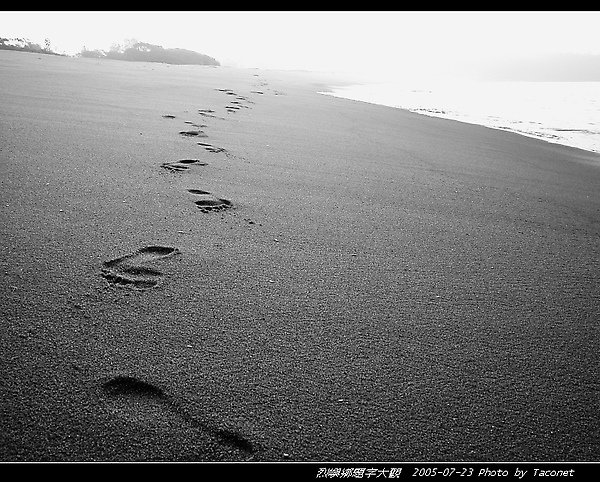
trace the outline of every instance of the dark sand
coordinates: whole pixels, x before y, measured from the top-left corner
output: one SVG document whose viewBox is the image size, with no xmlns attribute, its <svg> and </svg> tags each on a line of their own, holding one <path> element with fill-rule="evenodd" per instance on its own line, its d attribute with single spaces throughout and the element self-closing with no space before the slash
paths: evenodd
<svg viewBox="0 0 600 482">
<path fill-rule="evenodd" d="M 599 336 L 600 304 L 600 156 L 504 132 L 316 94 L 327 81 L 307 74 L 78 59 L 0 51 L 1 283 L 0 459 L 6 461 L 599 461 L 600 457 Z M 200 129 L 206 137 L 178 133 Z M 162 168 L 170 162 L 182 169 Z"/>
</svg>

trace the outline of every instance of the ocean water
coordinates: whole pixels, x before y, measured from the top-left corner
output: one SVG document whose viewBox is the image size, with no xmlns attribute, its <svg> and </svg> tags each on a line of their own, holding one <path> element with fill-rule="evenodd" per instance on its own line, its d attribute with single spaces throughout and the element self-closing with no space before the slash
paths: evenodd
<svg viewBox="0 0 600 482">
<path fill-rule="evenodd" d="M 320 92 L 329 95 L 395 107 L 426 115 L 451 119 L 513 132 L 555 143 L 600 153 L 600 82 L 519 82 L 497 81 L 445 81 L 416 83 L 388 82 L 368 83 L 330 88 L 332 92 Z"/>
</svg>

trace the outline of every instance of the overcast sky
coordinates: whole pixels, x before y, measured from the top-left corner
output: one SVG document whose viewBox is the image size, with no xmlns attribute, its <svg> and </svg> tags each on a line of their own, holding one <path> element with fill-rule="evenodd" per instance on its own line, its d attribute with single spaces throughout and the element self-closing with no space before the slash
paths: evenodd
<svg viewBox="0 0 600 482">
<path fill-rule="evenodd" d="M 53 51 L 75 55 L 85 46 L 89 49 L 109 49 L 111 45 L 131 38 L 169 48 L 186 48 L 214 57 L 224 65 L 280 69 L 294 69 L 345 72 L 369 71 L 390 75 L 417 71 L 424 75 L 441 69 L 452 68 L 483 58 L 538 56 L 550 53 L 573 53 L 600 54 L 600 12 L 401 12 L 286 11 L 282 12 L 207 12 L 199 11 L 181 12 L 105 11 L 63 12 L 5 12 L 0 12 L 0 37 L 24 37 L 42 45 L 45 38 L 50 38 Z"/>
</svg>

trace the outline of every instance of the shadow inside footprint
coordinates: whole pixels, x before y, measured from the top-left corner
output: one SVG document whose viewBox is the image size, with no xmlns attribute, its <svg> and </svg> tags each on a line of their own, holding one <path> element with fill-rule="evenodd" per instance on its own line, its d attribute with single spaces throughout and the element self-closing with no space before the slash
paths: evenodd
<svg viewBox="0 0 600 482">
<path fill-rule="evenodd" d="M 214 118 L 218 119 L 225 120 L 225 118 L 218 116 L 214 114 L 215 111 L 211 109 L 200 109 L 202 110 L 198 110 L 198 114 L 199 114 L 204 117 Z M 207 137 L 205 134 L 203 137 Z"/>
<path fill-rule="evenodd" d="M 185 137 L 207 137 L 209 136 L 202 131 L 200 130 L 191 130 L 189 131 L 180 131 L 179 134 Z"/>
<path fill-rule="evenodd" d="M 180 252 L 177 248 L 158 246 L 149 246 L 137 250 L 138 256 L 147 256 L 151 258 L 168 256 Z"/>
<path fill-rule="evenodd" d="M 148 268 L 138 267 L 122 267 L 117 270 L 112 270 L 105 267 L 102 271 L 102 275 L 109 283 L 122 286 L 130 287 L 142 290 L 152 288 L 158 284 L 158 280 L 162 275 L 162 273 Z"/>
<path fill-rule="evenodd" d="M 226 152 L 226 149 L 219 147 L 212 146 L 211 144 L 200 142 L 196 144 L 204 147 L 207 151 L 215 153 Z"/>
<path fill-rule="evenodd" d="M 149 267 L 143 266 L 143 264 L 171 256 L 180 253 L 177 248 L 158 246 L 150 246 L 142 248 L 131 254 L 102 263 L 101 275 L 110 283 L 114 285 L 127 287 L 140 290 L 148 289 L 156 286 L 160 281 L 163 275 L 160 271 Z"/>
<path fill-rule="evenodd" d="M 203 128 L 208 126 L 205 124 L 198 124 L 191 121 L 185 121 L 185 123 L 194 127 L 198 129 Z"/>
<path fill-rule="evenodd" d="M 158 386 L 128 375 L 118 375 L 104 381 L 101 386 L 107 407 L 114 414 L 126 420 L 147 426 L 157 426 L 161 428 L 175 431 L 190 430 L 197 430 L 199 435 L 214 437 L 219 443 L 232 447 L 246 453 L 251 453 L 256 451 L 255 445 L 240 433 L 234 430 L 215 426 L 206 420 L 202 421 L 188 414 L 186 410 Z"/>
<path fill-rule="evenodd" d="M 115 415 L 124 420 L 147 426 L 158 427 L 162 429 L 177 430 L 182 424 L 182 418 L 171 409 L 171 402 L 162 389 L 152 384 L 131 376 L 119 375 L 104 382 L 101 386 L 107 408 Z"/>
<path fill-rule="evenodd" d="M 176 162 L 179 162 L 177 163 L 189 165 L 190 164 L 206 164 L 196 159 L 183 159 Z"/>
<path fill-rule="evenodd" d="M 228 429 L 218 429 L 213 432 L 220 440 L 228 445 L 236 447 L 246 452 L 254 452 L 255 448 L 253 444 L 239 433 L 232 431 Z"/>
<path fill-rule="evenodd" d="M 137 396 L 163 398 L 165 397 L 164 392 L 159 388 L 153 385 L 130 376 L 117 376 L 105 382 L 102 387 L 104 392 L 108 395 L 113 396 Z"/>
<path fill-rule="evenodd" d="M 161 167 L 169 171 L 174 172 L 179 172 L 189 170 L 189 165 L 207 166 L 208 163 L 201 161 L 197 159 L 183 159 L 181 160 L 172 162 L 162 163 Z"/>
<path fill-rule="evenodd" d="M 231 201 L 224 199 L 218 198 L 208 192 L 196 189 L 188 189 L 188 192 L 197 196 L 200 196 L 201 199 L 195 201 L 195 203 L 199 209 L 203 212 L 221 211 L 232 207 Z"/>
</svg>

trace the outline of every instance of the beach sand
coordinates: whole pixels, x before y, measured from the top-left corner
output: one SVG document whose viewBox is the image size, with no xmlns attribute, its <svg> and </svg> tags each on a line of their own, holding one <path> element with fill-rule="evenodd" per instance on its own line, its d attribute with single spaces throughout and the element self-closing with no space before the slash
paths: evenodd
<svg viewBox="0 0 600 482">
<path fill-rule="evenodd" d="M 600 454 L 599 391 L 600 155 L 504 132 L 316 93 L 338 80 L 308 73 L 105 61 L 0 51 L 1 282 L 0 460 L 9 461 L 598 461 Z"/>
</svg>

